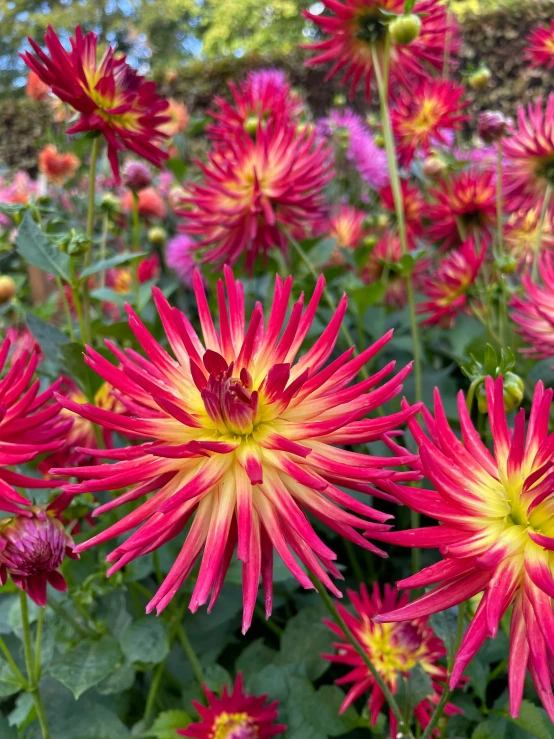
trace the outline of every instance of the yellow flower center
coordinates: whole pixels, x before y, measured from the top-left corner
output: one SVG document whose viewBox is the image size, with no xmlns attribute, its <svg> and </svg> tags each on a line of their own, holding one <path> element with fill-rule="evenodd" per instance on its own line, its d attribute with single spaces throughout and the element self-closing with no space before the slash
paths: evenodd
<svg viewBox="0 0 554 739">
<path fill-rule="evenodd" d="M 421 631 L 416 623 L 406 622 L 377 624 L 368 620 L 362 639 L 373 662 L 380 675 L 390 684 L 395 685 L 398 673 L 407 673 L 418 663 L 425 669 L 425 660 L 426 648 Z"/>
<path fill-rule="evenodd" d="M 231 714 L 224 712 L 219 715 L 215 720 L 212 729 L 211 739 L 258 739 L 258 734 L 257 728 L 252 718 L 246 713 L 235 713 Z"/>
</svg>

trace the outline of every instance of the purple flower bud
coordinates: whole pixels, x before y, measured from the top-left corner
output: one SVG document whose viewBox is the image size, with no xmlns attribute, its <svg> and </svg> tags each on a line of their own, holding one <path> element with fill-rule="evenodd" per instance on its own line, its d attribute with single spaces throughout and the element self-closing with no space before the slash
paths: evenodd
<svg viewBox="0 0 554 739">
<path fill-rule="evenodd" d="M 123 172 L 123 183 L 132 190 L 136 192 L 149 186 L 152 181 L 151 173 L 149 167 L 141 161 L 130 161 L 125 166 Z"/>
<path fill-rule="evenodd" d="M 479 114 L 478 123 L 478 134 L 485 143 L 491 143 L 512 132 L 513 122 L 510 118 L 505 116 L 501 111 L 485 111 Z"/>
</svg>

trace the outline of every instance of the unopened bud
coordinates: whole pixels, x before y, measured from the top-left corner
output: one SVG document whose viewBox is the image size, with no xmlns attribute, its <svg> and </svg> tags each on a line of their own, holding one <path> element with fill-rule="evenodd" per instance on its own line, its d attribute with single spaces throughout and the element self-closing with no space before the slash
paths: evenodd
<svg viewBox="0 0 554 739">
<path fill-rule="evenodd" d="M 519 407 L 524 397 L 524 384 L 522 378 L 513 372 L 506 372 L 504 376 L 503 392 L 504 406 L 506 412 L 508 413 Z"/>
<path fill-rule="evenodd" d="M 478 69 L 470 74 L 468 78 L 468 82 L 471 88 L 475 90 L 481 90 L 485 89 L 488 85 L 492 77 L 492 74 L 489 68 L 485 66 L 483 66 Z"/>
<path fill-rule="evenodd" d="M 448 170 L 448 165 L 441 157 L 435 154 L 431 154 L 423 161 L 423 173 L 426 178 L 432 180 L 437 180 L 444 176 Z"/>
<path fill-rule="evenodd" d="M 478 134 L 485 143 L 490 144 L 509 134 L 513 126 L 513 122 L 510 118 L 505 116 L 501 111 L 485 111 L 479 114 L 478 123 Z"/>
<path fill-rule="evenodd" d="M 495 260 L 495 265 L 500 272 L 506 274 L 510 274 L 516 271 L 518 265 L 518 261 L 514 255 L 508 254 L 503 254 L 498 256 Z"/>
<path fill-rule="evenodd" d="M 249 116 L 244 122 L 244 130 L 251 136 L 255 136 L 258 129 L 259 123 L 260 122 L 258 116 Z"/>
<path fill-rule="evenodd" d="M 148 238 L 151 243 L 157 246 L 162 246 L 166 243 L 167 237 L 167 233 L 163 227 L 152 227 L 154 228 L 149 229 L 148 234 Z"/>
<path fill-rule="evenodd" d="M 152 182 L 152 178 L 150 170 L 148 166 L 142 162 L 138 161 L 131 161 L 126 164 L 123 171 L 123 183 L 132 190 L 137 192 L 149 186 Z"/>
<path fill-rule="evenodd" d="M 412 14 L 407 14 L 398 17 L 389 24 L 389 31 L 391 39 L 396 45 L 409 45 L 420 35 L 421 29 L 421 20 L 418 15 Z"/>
<path fill-rule="evenodd" d="M 15 296 L 16 292 L 16 285 L 12 277 L 8 275 L 0 275 L 0 304 L 5 304 L 12 300 Z"/>
</svg>

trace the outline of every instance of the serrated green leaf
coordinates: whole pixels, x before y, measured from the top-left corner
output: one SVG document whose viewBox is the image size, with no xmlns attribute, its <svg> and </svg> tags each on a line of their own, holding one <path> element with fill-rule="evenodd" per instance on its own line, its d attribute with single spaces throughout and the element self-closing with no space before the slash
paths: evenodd
<svg viewBox="0 0 554 739">
<path fill-rule="evenodd" d="M 452 657 L 456 642 L 456 638 L 458 617 L 457 608 L 451 608 L 444 611 L 431 615 L 430 620 L 432 627 L 436 634 L 442 641 L 449 657 Z"/>
<path fill-rule="evenodd" d="M 72 691 L 76 699 L 89 689 L 105 679 L 119 668 L 122 662 L 122 653 L 117 640 L 107 635 L 98 640 L 87 639 L 82 641 L 50 665 L 49 673 Z"/>
<path fill-rule="evenodd" d="M 155 739 L 175 739 L 177 729 L 185 729 L 192 721 L 191 717 L 183 711 L 177 710 L 166 711 L 158 715 L 152 726 L 143 736 Z"/>
<path fill-rule="evenodd" d="M 17 693 L 22 689 L 22 684 L 14 674 L 7 662 L 3 661 L 0 664 L 0 698 L 8 697 Z"/>
<path fill-rule="evenodd" d="M 280 653 L 276 659 L 276 665 L 290 665 L 295 674 L 304 677 L 315 680 L 322 676 L 329 667 L 329 662 L 320 655 L 330 649 L 332 639 L 329 629 L 323 624 L 321 610 L 316 607 L 309 607 L 303 609 L 289 621 L 282 636 Z"/>
<path fill-rule="evenodd" d="M 398 680 L 398 701 L 406 718 L 411 716 L 415 708 L 427 697 L 433 693 L 433 688 L 430 677 L 422 668 L 418 663 L 411 671 L 409 677 Z"/>
<path fill-rule="evenodd" d="M 29 329 L 40 346 L 45 358 L 51 364 L 51 368 L 54 372 L 58 368 L 61 356 L 60 350 L 62 345 L 69 343 L 69 338 L 61 331 L 57 328 L 43 321 L 29 311 L 26 315 L 26 322 Z"/>
<path fill-rule="evenodd" d="M 166 658 L 169 652 L 169 639 L 167 626 L 165 622 L 151 617 L 144 617 L 131 624 L 124 632 L 121 637 L 121 647 L 127 660 L 132 663 L 159 664 Z"/>
<path fill-rule="evenodd" d="M 34 708 L 34 703 L 32 695 L 29 693 L 21 693 L 17 698 L 15 707 L 8 716 L 8 721 L 11 726 L 22 727 L 28 723 L 31 714 Z"/>
<path fill-rule="evenodd" d="M 353 707 L 340 716 L 339 710 L 345 694 L 336 686 L 324 686 L 316 692 L 310 682 L 304 678 L 291 677 L 289 695 L 285 705 L 286 719 L 288 726 L 287 739 L 324 739 L 344 734 L 356 727 L 358 723 L 358 718 Z"/>
<path fill-rule="evenodd" d="M 520 728 L 528 732 L 538 739 L 554 739 L 554 732 L 549 726 L 550 722 L 545 712 L 534 704 L 527 700 L 523 700 L 521 704 L 518 718 L 508 717 L 511 722 Z"/>
<path fill-rule="evenodd" d="M 265 644 L 262 637 L 250 643 L 243 651 L 238 658 L 236 664 L 236 670 L 241 672 L 247 677 L 255 675 L 274 661 L 278 653 L 276 651 Z"/>
<path fill-rule="evenodd" d="M 26 213 L 16 236 L 15 243 L 18 252 L 27 263 L 36 267 L 47 273 L 60 277 L 69 283 L 69 257 L 51 244 L 48 239 L 33 219 L 30 213 Z"/>
<path fill-rule="evenodd" d="M 477 726 L 471 735 L 471 739 L 503 739 L 506 733 L 507 723 L 503 718 L 494 717 L 484 721 Z"/>
<path fill-rule="evenodd" d="M 225 685 L 231 687 L 233 681 L 228 671 L 219 664 L 215 663 L 208 666 L 204 671 L 205 683 L 211 691 L 217 694 L 221 693 L 222 690 Z"/>
<path fill-rule="evenodd" d="M 135 253 L 131 252 L 125 252 L 109 258 L 96 262 L 83 270 L 80 275 L 80 280 L 95 274 L 133 261 L 147 255 L 147 252 L 139 252 Z"/>
</svg>

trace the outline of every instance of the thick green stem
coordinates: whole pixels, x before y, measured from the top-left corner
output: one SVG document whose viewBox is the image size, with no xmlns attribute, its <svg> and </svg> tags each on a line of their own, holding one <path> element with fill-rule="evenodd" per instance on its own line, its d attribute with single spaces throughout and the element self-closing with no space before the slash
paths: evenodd
<svg viewBox="0 0 554 739">
<path fill-rule="evenodd" d="M 90 164 L 88 194 L 86 233 L 88 240 L 87 249 L 84 256 L 84 264 L 85 268 L 91 265 L 92 261 L 92 255 L 95 209 L 95 195 L 97 163 L 99 151 L 100 137 L 96 137 L 93 141 Z M 88 279 L 85 279 L 83 283 L 83 311 L 85 330 L 85 334 L 83 338 L 84 343 L 91 343 L 91 338 L 90 294 L 89 290 Z"/>
<path fill-rule="evenodd" d="M 132 249 L 135 254 L 140 251 L 140 228 L 139 205 L 139 196 L 137 192 L 133 191 L 132 196 L 132 222 L 133 226 L 132 231 Z M 138 311 L 139 292 L 140 288 L 138 273 L 138 260 L 133 260 L 132 265 L 132 270 L 133 290 L 136 304 L 135 307 Z"/>
<path fill-rule="evenodd" d="M 538 264 L 542 243 L 543 234 L 546 217 L 552 196 L 553 192 L 553 187 L 549 182 L 545 193 L 541 211 L 537 237 L 533 259 L 532 272 L 532 280 L 536 282 L 538 275 Z"/>
<path fill-rule="evenodd" d="M 420 739 L 431 739 L 435 729 L 453 692 L 447 685 L 444 688 L 441 698 L 435 709 L 425 730 Z M 458 607 L 458 614 L 456 634 L 454 647 L 448 659 L 448 681 L 451 675 L 455 656 L 459 648 L 462 639 L 465 610 L 465 603 L 461 603 Z"/>
<path fill-rule="evenodd" d="M 106 211 L 103 216 L 102 227 L 102 232 L 100 246 L 100 259 L 104 261 L 107 257 L 107 243 L 109 231 L 109 222 L 110 218 L 108 213 Z M 100 280 L 100 284 L 102 288 L 105 287 L 106 275 L 106 271 L 102 269 Z"/>
<path fill-rule="evenodd" d="M 197 681 L 201 685 L 205 683 L 205 679 L 202 667 L 198 658 L 190 641 L 183 625 L 180 622 L 177 626 L 177 637 L 188 659 Z"/>
<path fill-rule="evenodd" d="M 40 651 L 33 657 L 33 649 L 31 639 L 31 632 L 28 611 L 27 595 L 24 591 L 20 591 L 20 602 L 23 631 L 23 637 L 25 660 L 28 679 L 28 691 L 32 696 L 43 739 L 50 739 L 50 733 L 48 728 L 46 716 L 38 684 L 40 676 Z M 40 649 L 40 639 L 37 634 L 37 645 Z M 40 620 L 37 628 L 42 629 L 42 621 Z"/>
<path fill-rule="evenodd" d="M 408 726 L 400 708 L 388 686 L 379 673 L 373 664 L 370 658 L 362 646 L 355 637 L 342 618 L 327 591 L 317 577 L 310 573 L 309 576 L 317 591 L 323 603 L 334 621 L 341 630 L 347 640 L 359 655 L 375 680 L 379 686 L 389 706 L 397 721 L 397 735 L 401 735 L 407 739 L 414 739 L 413 734 Z"/>
<path fill-rule="evenodd" d="M 393 134 L 388 103 L 388 77 L 386 73 L 390 51 L 390 42 L 386 43 L 385 50 L 385 57 L 384 61 L 385 75 L 381 72 L 381 65 L 377 51 L 374 45 L 372 46 L 373 62 L 380 101 L 381 115 L 386 154 L 400 242 L 403 255 L 408 254 L 409 250 L 402 192 L 398 168 Z M 416 313 L 412 274 L 406 277 L 406 286 L 413 346 L 415 386 L 415 396 L 416 402 L 422 400 L 422 384 L 421 361 L 419 334 Z"/>
<path fill-rule="evenodd" d="M 160 664 L 158 665 L 154 673 L 148 694 L 144 714 L 143 721 L 145 728 L 149 727 L 151 721 L 162 680 L 166 664 L 166 659 Z"/>
<path fill-rule="evenodd" d="M 83 309 L 80 298 L 76 275 L 74 258 L 70 256 L 69 265 L 70 263 L 71 286 L 70 284 L 73 302 L 78 319 L 81 336 L 81 343 L 89 343 L 87 336 L 87 331 L 84 319 Z"/>
</svg>

